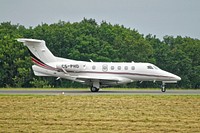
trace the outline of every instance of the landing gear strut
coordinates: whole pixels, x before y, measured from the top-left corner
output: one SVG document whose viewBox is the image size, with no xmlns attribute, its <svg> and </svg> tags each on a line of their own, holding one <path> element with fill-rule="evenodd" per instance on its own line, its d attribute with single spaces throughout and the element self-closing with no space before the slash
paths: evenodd
<svg viewBox="0 0 200 133">
<path fill-rule="evenodd" d="M 162 92 L 166 92 L 165 83 L 163 82 L 161 86 L 161 90 Z"/>
</svg>

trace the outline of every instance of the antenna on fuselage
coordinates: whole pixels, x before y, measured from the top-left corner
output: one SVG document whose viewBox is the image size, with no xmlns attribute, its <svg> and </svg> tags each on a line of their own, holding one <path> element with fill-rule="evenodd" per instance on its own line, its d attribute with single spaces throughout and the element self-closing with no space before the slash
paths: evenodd
<svg viewBox="0 0 200 133">
<path fill-rule="evenodd" d="M 94 60 L 90 59 L 89 58 L 90 62 L 94 62 L 92 61 Z"/>
</svg>

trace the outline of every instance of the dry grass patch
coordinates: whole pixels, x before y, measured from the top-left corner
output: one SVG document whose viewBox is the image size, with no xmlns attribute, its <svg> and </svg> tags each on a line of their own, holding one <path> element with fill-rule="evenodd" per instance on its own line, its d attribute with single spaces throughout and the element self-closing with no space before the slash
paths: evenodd
<svg viewBox="0 0 200 133">
<path fill-rule="evenodd" d="M 149 132 L 200 132 L 200 96 L 105 96 L 100 96 L 0 96 L 0 132 Z"/>
</svg>

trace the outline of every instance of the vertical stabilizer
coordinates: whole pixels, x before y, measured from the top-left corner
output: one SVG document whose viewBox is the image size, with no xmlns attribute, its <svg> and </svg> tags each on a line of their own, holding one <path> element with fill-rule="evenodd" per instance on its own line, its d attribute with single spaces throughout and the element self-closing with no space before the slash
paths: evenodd
<svg viewBox="0 0 200 133">
<path fill-rule="evenodd" d="M 28 39 L 20 38 L 21 39 L 17 39 L 17 41 L 22 42 L 23 42 L 25 46 L 27 46 L 31 54 L 32 58 L 33 58 L 38 61 L 45 63 L 47 63 L 56 62 L 56 58 L 46 46 L 45 41 L 41 40 L 32 39 Z"/>
</svg>

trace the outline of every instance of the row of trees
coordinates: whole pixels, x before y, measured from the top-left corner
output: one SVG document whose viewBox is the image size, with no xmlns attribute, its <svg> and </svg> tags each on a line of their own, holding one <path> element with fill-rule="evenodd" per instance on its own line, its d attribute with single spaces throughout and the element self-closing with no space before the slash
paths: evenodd
<svg viewBox="0 0 200 133">
<path fill-rule="evenodd" d="M 60 21 L 57 23 L 49 25 L 47 24 L 42 24 L 32 28 L 33 27 L 26 28 L 21 25 L 14 25 L 9 22 L 1 23 L 0 28 L 0 87 L 55 87 L 81 87 L 82 85 L 63 80 L 57 81 L 53 78 L 34 77 L 31 67 L 32 65 L 29 54 L 26 47 L 22 44 L 16 41 L 17 38 L 32 38 L 45 40 L 48 48 L 51 50 L 54 55 L 71 59 L 88 61 L 90 58 L 94 61 L 106 61 L 129 62 L 133 61 L 138 62 L 150 62 L 158 66 L 163 69 L 178 75 L 183 79 L 175 87 L 188 88 L 200 88 L 200 40 L 187 37 L 183 37 L 179 36 L 175 37 L 171 36 L 165 36 L 162 41 L 155 36 L 150 34 L 146 36 L 139 34 L 137 30 L 124 27 L 123 25 L 112 25 L 109 23 L 103 21 L 101 24 L 97 24 L 95 20 L 91 19 L 84 19 L 80 22 L 73 23 Z M 157 84 L 146 82 L 141 84 L 135 83 L 125 86 L 132 87 L 155 87 Z"/>
</svg>

